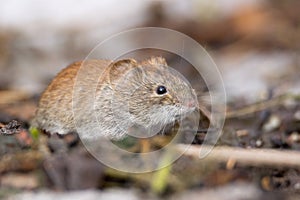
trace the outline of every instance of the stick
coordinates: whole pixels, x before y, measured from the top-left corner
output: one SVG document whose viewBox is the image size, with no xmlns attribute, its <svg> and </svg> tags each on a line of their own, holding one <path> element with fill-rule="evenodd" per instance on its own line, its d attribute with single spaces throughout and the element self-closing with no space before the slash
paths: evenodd
<svg viewBox="0 0 300 200">
<path fill-rule="evenodd" d="M 289 94 L 285 94 L 271 99 L 269 100 L 258 102 L 251 105 L 246 106 L 243 108 L 237 110 L 229 111 L 226 113 L 226 117 L 227 119 L 232 118 L 234 118 L 261 111 L 265 109 L 277 106 L 283 103 L 285 100 L 290 99 L 299 100 L 300 96 L 298 95 Z"/>
<path fill-rule="evenodd" d="M 177 147 L 179 151 L 184 152 L 184 156 L 185 155 L 191 156 L 199 158 L 201 147 L 204 151 L 208 151 L 212 148 L 211 152 L 208 155 L 205 159 L 211 159 L 217 162 L 226 162 L 230 160 L 234 160 L 237 164 L 245 166 L 256 166 L 260 167 L 264 166 L 271 167 L 300 167 L 300 152 L 296 151 L 288 150 L 261 149 L 245 149 L 232 147 L 222 146 L 218 146 L 213 148 L 210 146 L 206 145 L 198 146 L 192 145 L 185 151 L 187 146 L 180 143 Z"/>
</svg>

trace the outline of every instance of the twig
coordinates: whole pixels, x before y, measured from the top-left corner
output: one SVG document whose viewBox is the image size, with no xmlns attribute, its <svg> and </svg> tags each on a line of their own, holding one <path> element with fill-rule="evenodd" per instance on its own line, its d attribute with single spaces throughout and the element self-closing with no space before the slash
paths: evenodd
<svg viewBox="0 0 300 200">
<path fill-rule="evenodd" d="M 29 98 L 29 94 L 23 91 L 11 90 L 6 90 L 4 91 L 0 91 L 0 95 L 1 97 L 0 102 L 0 106 L 15 103 Z"/>
<path fill-rule="evenodd" d="M 206 158 L 214 160 L 217 162 L 223 162 L 225 163 L 230 160 L 234 160 L 237 164 L 245 166 L 256 166 L 260 167 L 264 166 L 273 167 L 300 167 L 300 152 L 296 151 L 288 150 L 261 149 L 246 149 L 223 146 L 219 146 L 215 147 L 205 145 L 199 146 L 191 145 L 188 149 L 186 145 L 181 144 L 177 146 L 179 151 L 184 152 L 184 155 L 190 155 L 188 156 L 198 157 L 199 159 L 200 151 L 209 151 L 211 148 L 211 151 Z"/>
<path fill-rule="evenodd" d="M 259 102 L 245 107 L 237 110 L 229 111 L 226 114 L 226 118 L 234 118 L 257 112 L 260 111 L 265 110 L 265 109 L 280 105 L 281 104 L 286 100 L 289 99 L 296 99 L 296 100 L 300 98 L 299 96 L 290 94 L 285 94 L 269 100 Z"/>
</svg>

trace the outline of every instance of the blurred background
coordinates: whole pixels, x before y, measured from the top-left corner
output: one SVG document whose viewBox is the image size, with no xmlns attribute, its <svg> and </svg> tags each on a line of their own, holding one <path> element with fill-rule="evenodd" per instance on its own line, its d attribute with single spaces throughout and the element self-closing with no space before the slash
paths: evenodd
<svg viewBox="0 0 300 200">
<path fill-rule="evenodd" d="M 101 1 L 93 0 L 82 2 L 75 4 L 72 0 L 57 1 L 59 0 L 48 1 L 28 0 L 24 1 L 10 0 L 0 0 L 0 89 L 15 89 L 25 91 L 31 94 L 38 94 L 44 89 L 54 75 L 68 64 L 74 61 L 84 59 L 97 44 L 112 35 L 130 28 L 149 26 L 156 26 L 170 28 L 186 34 L 199 42 L 209 52 L 222 74 L 229 99 L 246 95 L 249 101 L 256 99 L 259 94 L 270 87 L 286 87 L 289 83 L 288 90 L 297 91 L 299 84 L 297 80 L 299 76 L 300 24 L 299 1 L 295 0 L 282 1 L 278 0 L 248 0 L 244 1 L 232 0 L 191 0 L 187 1 L 177 0 L 147 0 L 143 1 L 135 0 L 118 1 L 114 0 L 105 0 Z"/>
<path fill-rule="evenodd" d="M 33 164 L 38 162 L 22 155 L 17 158 L 25 160 L 18 162 L 14 156 L 5 168 L 1 158 L 11 152 L 26 151 L 35 144 L 28 130 L 29 121 L 35 113 L 38 97 L 55 75 L 63 68 L 75 61 L 85 59 L 93 48 L 102 41 L 115 34 L 137 27 L 164 27 L 179 31 L 194 39 L 205 48 L 217 65 L 223 78 L 228 100 L 228 111 L 224 131 L 219 143 L 235 147 L 254 148 L 267 148 L 300 150 L 300 106 L 299 102 L 300 86 L 300 0 L 294 0 L 142 0 L 91 0 L 87 1 L 55 0 L 50 1 L 30 0 L 0 0 L 0 165 L 0 200 L 4 187 L 35 189 L 47 185 L 40 181 L 42 168 L 52 181 L 52 187 L 58 189 L 75 188 L 107 187 L 118 185 L 124 187 L 124 192 L 135 192 L 127 188 L 133 185 L 143 191 L 148 188 L 152 179 L 142 175 L 143 180 L 126 176 L 107 175 L 103 181 L 100 176 L 102 172 L 92 159 L 87 159 L 78 146 L 65 157 L 56 157 L 54 152 L 48 161 L 53 168 Z M 234 167 L 236 163 L 230 159 L 224 165 L 205 163 L 198 159 L 193 160 L 188 157 L 182 157 L 175 166 L 168 182 L 170 191 L 181 191 L 188 187 L 193 191 L 198 188 L 212 188 L 209 198 L 216 192 L 214 186 L 222 186 L 232 182 L 230 188 L 220 189 L 218 199 L 225 199 L 224 195 L 236 194 L 237 189 L 242 197 L 229 199 L 244 199 L 246 193 L 250 199 L 257 199 L 250 187 L 254 185 L 254 192 L 262 195 L 262 191 L 276 191 L 272 197 L 260 199 L 282 199 L 277 191 L 294 192 L 299 199 L 300 169 L 278 167 L 280 171 L 272 165 L 268 168 Z M 2 130 L 19 128 L 15 124 L 3 125 L 14 119 L 24 122 L 22 131 L 13 137 L 1 136 Z M 267 106 L 245 112 L 235 109 L 270 98 Z M 271 101 L 273 97 L 278 97 L 282 94 L 297 94 L 281 101 Z M 201 144 L 206 134 L 201 133 L 196 136 L 195 144 Z M 141 196 L 134 198 L 127 194 L 113 192 L 108 192 L 130 199 L 141 199 Z M 94 183 L 89 182 L 87 174 L 92 174 Z M 64 188 L 63 181 L 73 180 Z M 16 171 L 35 173 L 15 174 Z M 171 61 L 176 66 L 177 57 Z M 246 184 L 240 184 L 239 180 L 244 180 Z M 195 73 L 185 72 L 187 76 Z M 116 44 L 115 48 L 123 44 Z"/>
</svg>

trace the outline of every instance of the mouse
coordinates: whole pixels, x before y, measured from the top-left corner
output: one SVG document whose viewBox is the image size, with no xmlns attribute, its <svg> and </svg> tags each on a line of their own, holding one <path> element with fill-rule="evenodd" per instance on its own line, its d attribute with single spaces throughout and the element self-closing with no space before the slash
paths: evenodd
<svg viewBox="0 0 300 200">
<path fill-rule="evenodd" d="M 195 91 L 183 75 L 169 66 L 164 58 L 159 56 L 156 56 L 140 61 L 131 58 L 116 60 L 87 60 L 75 62 L 71 64 L 58 73 L 41 95 L 35 117 L 31 122 L 31 126 L 48 133 L 62 135 L 79 131 L 82 132 L 81 137 L 85 139 L 94 139 L 104 137 L 114 140 L 119 140 L 125 137 L 129 131 L 136 130 L 131 127 L 143 127 L 138 130 L 145 130 L 145 135 L 149 134 L 148 130 L 152 130 L 152 132 L 158 132 L 168 125 L 197 110 L 198 106 L 197 96 Z"/>
</svg>

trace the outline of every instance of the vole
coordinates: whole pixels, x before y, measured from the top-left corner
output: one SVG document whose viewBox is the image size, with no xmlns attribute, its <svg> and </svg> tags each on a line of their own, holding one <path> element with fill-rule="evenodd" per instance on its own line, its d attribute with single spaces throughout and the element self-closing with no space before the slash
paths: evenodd
<svg viewBox="0 0 300 200">
<path fill-rule="evenodd" d="M 165 59 L 161 57 L 152 57 L 148 59 L 140 62 L 133 59 L 124 59 L 115 61 L 107 60 L 88 60 L 73 63 L 61 71 L 53 80 L 42 94 L 38 106 L 34 120 L 32 122 L 32 126 L 50 133 L 65 134 L 78 131 L 79 129 L 84 131 L 83 138 L 92 139 L 102 137 L 106 137 L 113 140 L 118 140 L 124 138 L 130 128 L 135 125 L 141 126 L 147 129 L 162 129 L 168 124 L 173 123 L 181 117 L 190 113 L 197 109 L 197 100 L 195 91 L 184 77 L 174 70 L 169 67 Z"/>
</svg>

